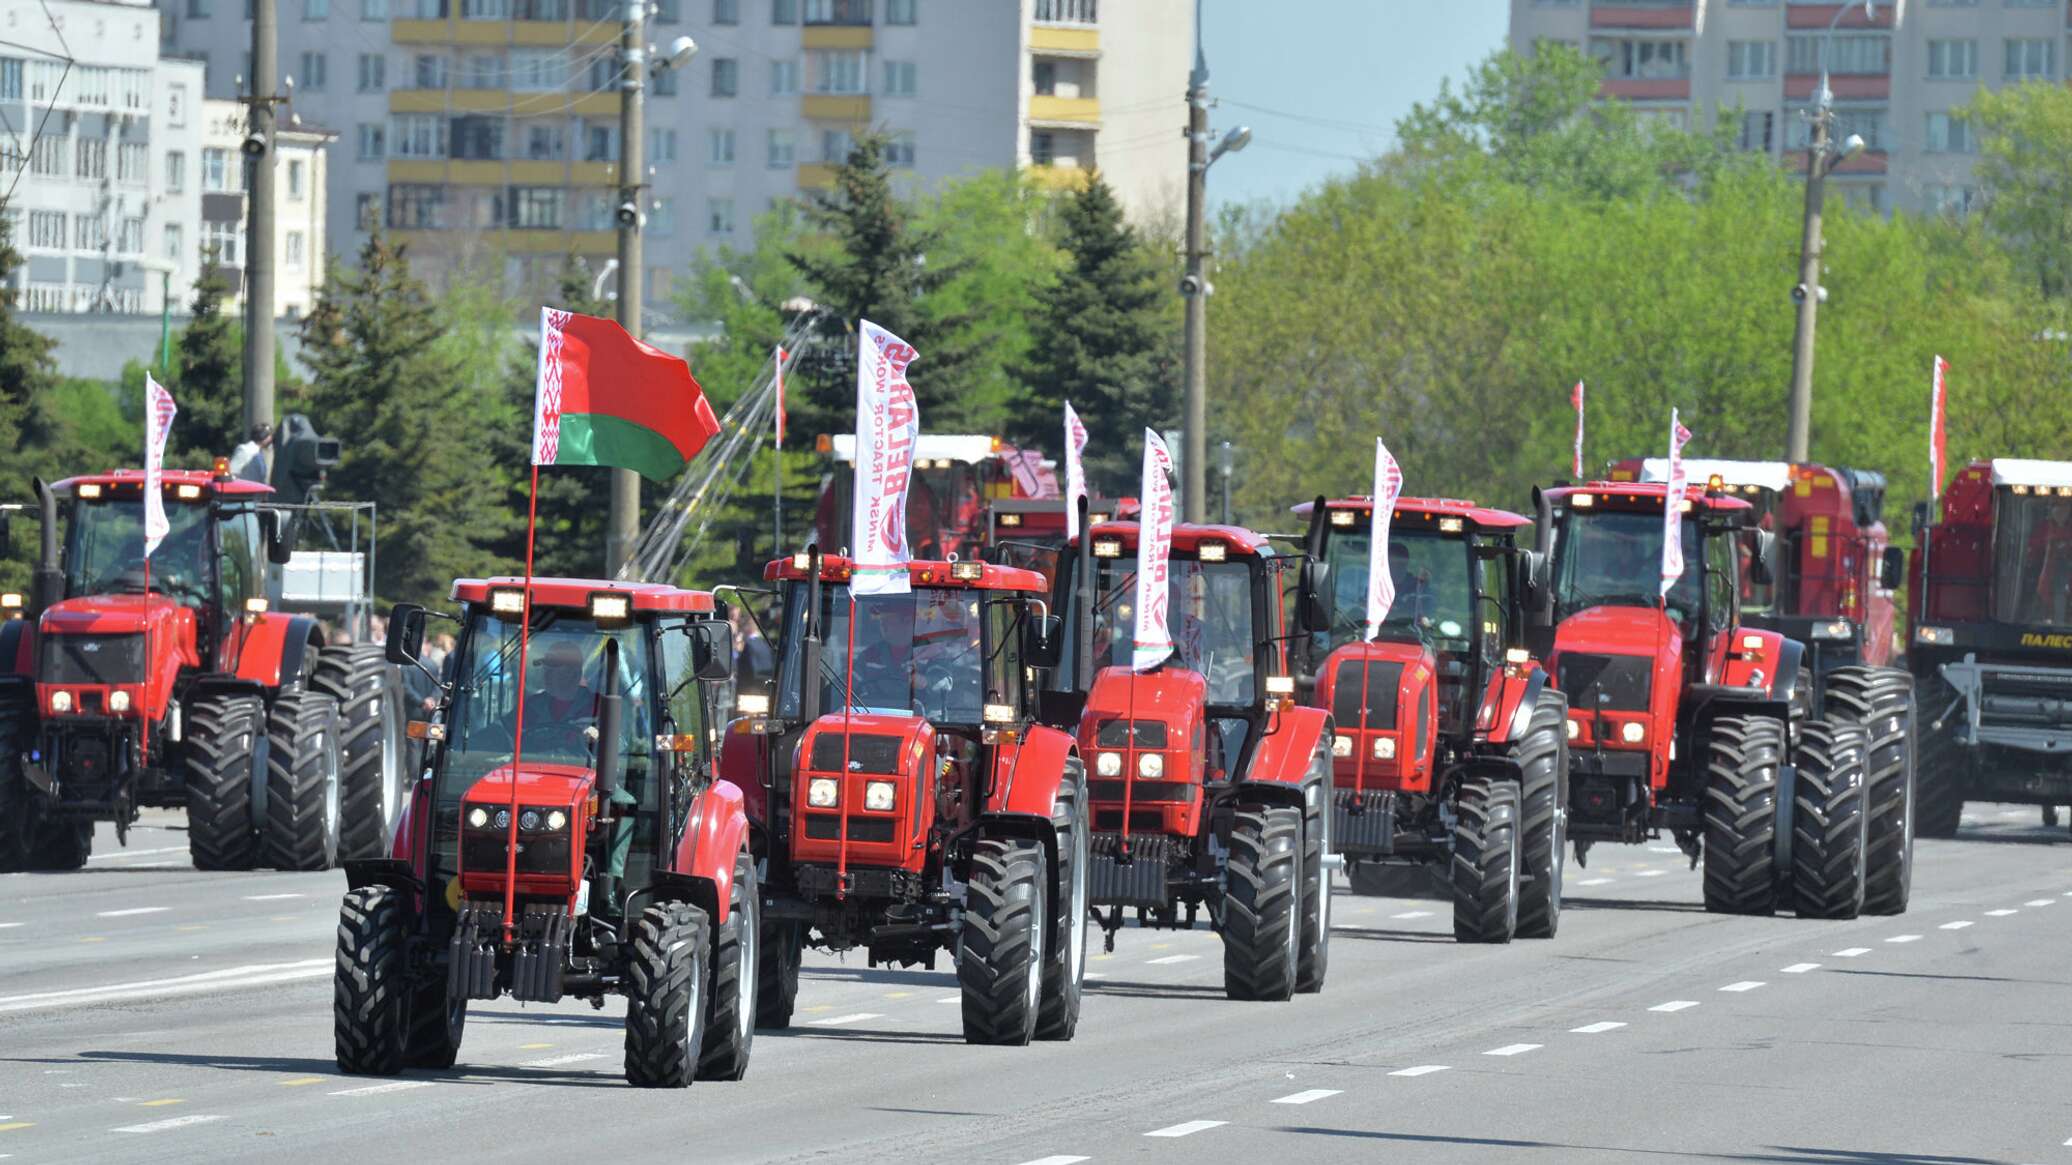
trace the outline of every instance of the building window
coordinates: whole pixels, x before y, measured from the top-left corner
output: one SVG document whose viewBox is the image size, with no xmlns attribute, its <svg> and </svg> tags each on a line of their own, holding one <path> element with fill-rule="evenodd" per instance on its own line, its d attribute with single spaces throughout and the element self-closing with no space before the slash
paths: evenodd
<svg viewBox="0 0 2072 1165">
<path fill-rule="evenodd" d="M 294 270 L 302 269 L 305 261 L 305 236 L 302 231 L 292 230 L 285 233 L 283 244 L 283 263 L 286 268 Z"/>
<path fill-rule="evenodd" d="M 1772 151 L 1774 139 L 1775 111 L 1747 111 L 1742 114 L 1737 145 L 1742 151 L 1768 153 Z"/>
<path fill-rule="evenodd" d="M 618 157 L 618 141 L 616 125 L 592 123 L 586 127 L 586 141 L 585 160 L 591 162 L 601 162 L 616 161 Z"/>
<path fill-rule="evenodd" d="M 202 152 L 202 190 L 217 193 L 231 188 L 227 185 L 230 172 L 227 150 L 220 148 L 205 148 Z"/>
<path fill-rule="evenodd" d="M 1030 157 L 1033 165 L 1046 166 L 1054 163 L 1056 156 L 1056 148 L 1055 135 L 1049 131 L 1032 131 L 1030 137 Z"/>
<path fill-rule="evenodd" d="M 569 0 L 511 0 L 511 17 L 516 20 L 552 22 L 566 21 L 569 17 Z"/>
<path fill-rule="evenodd" d="M 885 61 L 883 95 L 899 97 L 913 97 L 916 93 L 916 82 L 917 66 L 915 62 L 907 61 Z"/>
<path fill-rule="evenodd" d="M 106 107 L 109 103 L 110 81 L 110 69 L 99 67 L 83 66 L 75 69 L 75 80 L 74 101 L 82 106 Z"/>
<path fill-rule="evenodd" d="M 796 148 L 794 131 L 787 129 L 770 129 L 767 136 L 767 166 L 773 169 L 788 168 L 794 165 Z"/>
<path fill-rule="evenodd" d="M 2048 79 L 2054 76 L 2054 41 L 2047 39 L 2026 39 L 2010 38 L 2005 43 L 2004 78 L 2009 81 Z"/>
<path fill-rule="evenodd" d="M 463 20 L 478 21 L 500 21 L 509 19 L 509 0 L 460 0 L 460 15 Z"/>
<path fill-rule="evenodd" d="M 386 59 L 384 55 L 372 53 L 363 53 L 358 56 L 357 69 L 357 88 L 359 92 L 381 92 L 385 87 L 385 71 Z"/>
<path fill-rule="evenodd" d="M 62 211 L 31 210 L 28 216 L 28 231 L 27 246 L 50 249 L 64 249 L 66 245 L 67 215 Z"/>
<path fill-rule="evenodd" d="M 455 159 L 478 160 L 500 160 L 504 158 L 504 132 L 507 120 L 501 116 L 455 116 L 451 121 L 449 132 L 449 156 Z"/>
<path fill-rule="evenodd" d="M 65 70 L 64 62 L 45 60 L 30 60 L 26 68 L 28 99 L 35 102 L 50 102 L 54 100 Z"/>
<path fill-rule="evenodd" d="M 591 60 L 587 89 L 592 92 L 603 92 L 615 89 L 624 72 L 613 55 L 605 55 Z"/>
<path fill-rule="evenodd" d="M 184 126 L 186 122 L 186 89 L 184 85 L 170 85 L 167 92 L 167 115 L 169 124 L 176 127 Z"/>
<path fill-rule="evenodd" d="M 187 0 L 186 8 L 188 17 L 192 19 L 208 19 L 211 15 L 211 3 L 207 0 Z"/>
<path fill-rule="evenodd" d="M 645 221 L 645 230 L 656 237 L 665 238 L 673 236 L 675 229 L 675 213 L 674 200 L 669 198 L 657 198 L 652 200 Z"/>
<path fill-rule="evenodd" d="M 561 160 L 566 159 L 566 127 L 559 121 L 528 123 L 524 128 L 525 158 L 536 161 Z"/>
<path fill-rule="evenodd" d="M 916 24 L 916 8 L 917 0 L 886 0 L 885 21 L 887 25 L 909 26 Z"/>
<path fill-rule="evenodd" d="M 1891 38 L 1885 35 L 1838 35 L 1833 38 L 1827 61 L 1828 72 L 1835 75 L 1884 75 L 1890 72 Z M 1826 37 L 1819 35 L 1789 36 L 1787 43 L 1787 73 L 1802 75 L 1820 73 L 1822 65 L 1822 45 Z"/>
<path fill-rule="evenodd" d="M 799 0 L 772 0 L 771 21 L 773 25 L 796 25 L 799 21 Z"/>
<path fill-rule="evenodd" d="M 513 49 L 510 58 L 510 88 L 520 91 L 535 92 L 559 91 L 566 88 L 568 77 L 568 58 L 562 50 L 540 49 Z"/>
<path fill-rule="evenodd" d="M 74 217 L 74 240 L 75 248 L 81 250 L 100 250 L 106 247 L 108 240 L 106 220 L 100 214 L 81 214 Z"/>
<path fill-rule="evenodd" d="M 433 185 L 393 184 L 388 188 L 388 227 L 403 229 L 439 229 L 443 224 L 443 211 L 445 188 Z"/>
<path fill-rule="evenodd" d="M 800 67 L 798 61 L 791 59 L 779 59 L 771 61 L 771 96 L 795 95 L 799 92 L 800 82 Z"/>
<path fill-rule="evenodd" d="M 872 0 L 804 0 L 804 22 L 808 25 L 840 25 L 867 26 L 872 22 Z"/>
<path fill-rule="evenodd" d="M 506 87 L 505 67 L 503 62 L 497 55 L 488 53 L 468 53 L 459 60 L 457 88 L 483 90 L 500 89 Z"/>
<path fill-rule="evenodd" d="M 1592 42 L 1591 49 L 1594 56 L 1604 66 L 1608 77 L 1623 79 L 1681 79 L 1689 76 L 1686 42 L 1678 40 L 1598 40 Z"/>
<path fill-rule="evenodd" d="M 1926 152 L 1966 154 L 1976 152 L 1970 135 L 1968 123 L 1962 118 L 1947 112 L 1934 112 L 1926 115 Z"/>
<path fill-rule="evenodd" d="M 732 234 L 735 228 L 735 204 L 732 198 L 721 197 L 708 199 L 708 229 L 711 234 Z"/>
<path fill-rule="evenodd" d="M 303 52 L 301 56 L 301 73 L 297 80 L 299 87 L 310 92 L 321 92 L 325 90 L 327 81 L 327 59 L 325 54 L 316 52 Z"/>
<path fill-rule="evenodd" d="M 117 181 L 130 184 L 145 184 L 148 180 L 148 151 L 146 143 L 140 142 L 123 142 L 119 144 L 117 158 Z"/>
<path fill-rule="evenodd" d="M 170 151 L 165 156 L 165 192 L 177 194 L 184 192 L 185 182 L 185 154 L 179 151 Z"/>
<path fill-rule="evenodd" d="M 444 158 L 447 154 L 447 127 L 444 119 L 436 115 L 406 114 L 393 117 L 390 139 L 390 149 L 393 156 L 412 158 Z"/>
<path fill-rule="evenodd" d="M 566 205 L 566 192 L 558 188 L 540 187 L 511 187 L 510 193 L 508 225 L 516 229 L 561 229 Z"/>
<path fill-rule="evenodd" d="M 360 0 L 361 20 L 366 21 L 387 21 L 390 16 L 389 0 Z"/>
<path fill-rule="evenodd" d="M 736 134 L 733 128 L 716 128 L 709 131 L 709 164 L 716 168 L 730 167 L 735 163 L 736 147 Z"/>
<path fill-rule="evenodd" d="M 676 132 L 672 129 L 651 129 L 649 133 L 648 150 L 648 161 L 653 164 L 671 164 L 677 160 L 677 145 Z"/>
<path fill-rule="evenodd" d="M 81 138 L 76 142 L 75 155 L 75 175 L 80 178 L 97 179 L 105 178 L 107 174 L 107 144 L 105 140 L 96 138 Z"/>
<path fill-rule="evenodd" d="M 1774 77 L 1776 72 L 1776 42 L 1767 40 L 1757 41 L 1729 41 L 1728 46 L 1728 76 L 1732 79 L 1757 79 Z"/>
<path fill-rule="evenodd" d="M 414 57 L 414 86 L 420 89 L 443 89 L 447 87 L 448 73 L 448 60 L 444 54 L 419 54 Z"/>
<path fill-rule="evenodd" d="M 734 25 L 739 23 L 739 0 L 713 0 L 712 13 L 712 23 L 716 25 Z"/>
<path fill-rule="evenodd" d="M 913 135 L 907 131 L 890 135 L 886 141 L 884 155 L 886 166 L 897 169 L 912 169 L 914 165 L 915 151 Z"/>
<path fill-rule="evenodd" d="M 69 138 L 46 132 L 32 138 L 30 173 L 48 176 L 61 176 L 65 171 L 65 148 Z"/>
<path fill-rule="evenodd" d="M 852 95 L 866 93 L 865 82 L 867 53 L 863 50 L 817 50 L 807 53 L 809 77 L 812 92 L 822 94 Z"/>
<path fill-rule="evenodd" d="M 710 96 L 714 97 L 729 98 L 736 96 L 738 91 L 738 62 L 732 58 L 714 58 L 712 64 Z"/>
<path fill-rule="evenodd" d="M 329 0 L 303 0 L 303 20 L 308 21 L 323 21 L 328 19 L 329 11 Z"/>
<path fill-rule="evenodd" d="M 1057 74 L 1057 67 L 1055 62 L 1047 60 L 1037 60 L 1033 66 L 1032 84 L 1034 95 L 1054 96 L 1056 92 Z"/>
<path fill-rule="evenodd" d="M 371 231 L 381 223 L 381 197 L 379 193 L 361 192 L 355 195 L 355 221 L 358 229 L 362 231 Z"/>
<path fill-rule="evenodd" d="M 177 264 L 183 259 L 183 248 L 184 242 L 182 225 L 178 223 L 166 223 L 163 228 L 163 258 Z"/>
<path fill-rule="evenodd" d="M 836 129 L 824 129 L 822 135 L 821 162 L 831 165 L 840 165 L 845 164 L 854 147 L 853 137 L 849 131 Z"/>
<path fill-rule="evenodd" d="M 142 255 L 144 251 L 145 219 L 140 216 L 122 218 L 118 243 L 118 251 L 124 254 Z"/>
<path fill-rule="evenodd" d="M 385 127 L 379 123 L 363 123 L 358 126 L 357 141 L 357 159 L 362 160 L 380 160 L 385 157 Z"/>
<path fill-rule="evenodd" d="M 1041 23 L 1097 24 L 1097 0 L 1036 0 L 1034 20 Z M 1575 0 L 1556 0 L 1556 2 L 1566 5 Z"/>
<path fill-rule="evenodd" d="M 290 160 L 286 166 L 287 184 L 287 197 L 292 200 L 301 200 L 304 196 L 304 175 L 305 163 L 300 160 Z"/>
<path fill-rule="evenodd" d="M 1932 79 L 1975 79 L 1978 74 L 1978 45 L 1975 39 L 1931 39 L 1927 41 L 1928 77 Z"/>
</svg>

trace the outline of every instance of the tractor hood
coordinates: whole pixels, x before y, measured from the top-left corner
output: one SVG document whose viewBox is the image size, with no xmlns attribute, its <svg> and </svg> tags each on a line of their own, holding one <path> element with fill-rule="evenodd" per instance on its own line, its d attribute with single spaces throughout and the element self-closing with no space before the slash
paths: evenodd
<svg viewBox="0 0 2072 1165">
<path fill-rule="evenodd" d="M 471 895 L 501 895 L 510 879 L 516 895 L 572 898 L 581 882 L 585 841 L 593 816 L 591 799 L 596 773 L 587 766 L 529 761 L 516 768 L 506 763 L 478 779 L 463 798 L 460 817 L 460 879 L 462 891 Z M 508 849 L 514 824 L 516 828 L 515 862 Z M 514 798 L 519 811 L 515 823 L 509 814 Z"/>
<path fill-rule="evenodd" d="M 1434 654 L 1420 642 L 1379 639 L 1345 644 L 1332 651 L 1317 675 L 1315 703 L 1332 714 L 1335 735 L 1332 740 L 1336 786 L 1363 794 L 1372 788 L 1422 792 L 1429 790 L 1435 735 L 1438 666 Z"/>
<path fill-rule="evenodd" d="M 46 635 L 89 634 L 93 635 L 136 634 L 150 626 L 154 633 L 154 647 L 172 630 L 175 639 L 192 643 L 195 623 L 194 611 L 162 597 L 124 594 L 105 594 L 65 599 L 54 604 L 41 614 L 39 624 L 40 632 Z"/>
<path fill-rule="evenodd" d="M 926 718 L 889 710 L 832 713 L 819 717 L 802 736 L 791 789 L 794 818 L 798 823 L 790 845 L 797 861 L 833 866 L 841 877 L 853 866 L 920 872 L 926 859 L 926 841 L 938 811 L 937 781 L 940 770 L 936 755 L 936 734 Z"/>
<path fill-rule="evenodd" d="M 1681 632 L 1675 621 L 1659 608 L 1636 606 L 1601 606 L 1586 609 L 1564 619 L 1557 628 L 1553 652 L 1555 659 L 1566 653 L 1652 656 L 1666 649 L 1675 650 L 1681 647 Z"/>
<path fill-rule="evenodd" d="M 572 810 L 587 801 L 595 779 L 595 771 L 587 766 L 550 762 L 523 761 L 521 768 L 507 764 L 496 767 L 474 784 L 464 798 L 466 805 L 482 804 L 508 807 L 512 802 L 512 785 L 517 785 L 516 803 L 523 807 L 555 807 Z"/>
<path fill-rule="evenodd" d="M 40 705 L 55 716 L 109 716 L 157 721 L 165 716 L 180 671 L 199 667 L 196 612 L 162 597 L 111 594 L 63 599 L 45 610 L 38 619 L 37 675 Z"/>
</svg>

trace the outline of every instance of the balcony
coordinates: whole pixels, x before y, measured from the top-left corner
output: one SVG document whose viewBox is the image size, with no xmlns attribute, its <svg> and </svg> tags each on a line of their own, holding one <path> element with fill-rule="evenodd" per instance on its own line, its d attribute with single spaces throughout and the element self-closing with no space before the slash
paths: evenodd
<svg viewBox="0 0 2072 1165">
<path fill-rule="evenodd" d="M 1691 83 L 1688 77 L 1676 78 L 1608 78 L 1601 83 L 1600 96 L 1628 100 L 1688 100 L 1691 92 Z"/>
<path fill-rule="evenodd" d="M 610 255 L 617 247 L 617 234 L 612 231 L 583 231 L 568 229 L 479 228 L 443 230 L 395 229 L 387 232 L 387 237 L 397 244 L 407 244 L 418 254 L 436 254 L 468 237 L 493 236 L 504 251 L 515 254 L 553 254 Z"/>
<path fill-rule="evenodd" d="M 1091 171 L 1075 166 L 1057 166 L 1038 164 L 1031 164 L 1023 170 L 1023 174 L 1037 188 L 1050 191 L 1081 191 L 1087 186 Z"/>
<path fill-rule="evenodd" d="M 1793 30 L 1807 29 L 1825 32 L 1838 9 L 1847 9 L 1838 26 L 1839 30 L 1862 29 L 1894 29 L 1897 5 L 1887 4 L 1878 6 L 1869 20 L 1864 17 L 1860 4 L 1794 4 L 1786 6 L 1786 28 Z"/>
<path fill-rule="evenodd" d="M 801 112 L 807 119 L 851 123 L 868 123 L 871 116 L 871 98 L 866 95 L 836 95 L 814 94 L 801 97 Z"/>
<path fill-rule="evenodd" d="M 1098 0 L 1035 0 L 1033 17 L 1036 24 L 1093 25 L 1098 24 Z"/>
<path fill-rule="evenodd" d="M 1690 30 L 1696 29 L 1697 6 L 1687 0 L 1595 0 L 1590 11 L 1590 27 L 1594 29 Z"/>
<path fill-rule="evenodd" d="M 524 186 L 561 186 L 592 189 L 614 187 L 618 181 L 616 163 L 549 160 L 390 159 L 386 165 L 387 180 L 392 183 L 437 185 Z"/>
<path fill-rule="evenodd" d="M 1888 100 L 1891 95 L 1891 77 L 1886 75 L 1830 74 L 1829 86 L 1836 100 Z M 1784 80 L 1784 93 L 1787 100 L 1812 101 L 1818 86 L 1819 78 L 1817 74 L 1788 74 Z"/>
<path fill-rule="evenodd" d="M 391 38 L 397 45 L 473 45 L 506 44 L 553 47 L 567 45 L 593 46 L 616 42 L 620 35 L 618 23 L 586 22 L 574 25 L 565 20 L 538 21 L 526 20 L 497 21 L 421 20 L 395 20 L 391 25 Z"/>
<path fill-rule="evenodd" d="M 837 167 L 827 163 L 801 163 L 797 169 L 797 184 L 799 189 L 819 191 L 833 189 Z"/>
<path fill-rule="evenodd" d="M 1065 27 L 1038 25 L 1031 28 L 1029 34 L 1029 49 L 1031 54 L 1083 58 L 1097 58 L 1100 52 L 1099 31 L 1089 27 Z"/>
<path fill-rule="evenodd" d="M 1053 125 L 1076 128 L 1098 128 L 1101 120 L 1099 99 L 1090 97 L 1062 97 L 1037 94 L 1029 98 L 1028 121 L 1036 125 Z"/>
<path fill-rule="evenodd" d="M 869 49 L 873 44 L 873 30 L 866 25 L 859 27 L 835 26 L 809 26 L 801 31 L 801 46 L 807 50 L 848 50 Z"/>
</svg>

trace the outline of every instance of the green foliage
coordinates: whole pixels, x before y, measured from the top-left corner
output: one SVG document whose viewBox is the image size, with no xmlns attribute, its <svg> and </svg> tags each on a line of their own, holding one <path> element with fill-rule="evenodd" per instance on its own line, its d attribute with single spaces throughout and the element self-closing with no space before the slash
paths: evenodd
<svg viewBox="0 0 2072 1165">
<path fill-rule="evenodd" d="M 194 287 L 190 323 L 182 330 L 175 347 L 175 366 L 167 383 L 178 404 L 167 457 L 176 464 L 199 466 L 208 464 L 217 455 L 226 455 L 247 436 L 243 423 L 243 325 L 224 305 L 230 287 L 219 266 L 205 263 Z"/>
<path fill-rule="evenodd" d="M 1985 221 L 2007 242 L 2019 269 L 2035 281 L 2042 294 L 2060 299 L 2072 294 L 2072 184 L 2072 90 L 2052 84 L 2020 84 L 1996 91 L 1981 90 L 1964 112 L 1978 137 L 1979 157 L 1974 173 L 1990 192 Z"/>
</svg>

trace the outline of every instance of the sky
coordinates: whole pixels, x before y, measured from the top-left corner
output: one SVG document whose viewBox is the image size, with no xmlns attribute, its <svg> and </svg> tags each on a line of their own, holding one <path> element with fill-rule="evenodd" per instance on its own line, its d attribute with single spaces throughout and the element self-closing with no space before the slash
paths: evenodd
<svg viewBox="0 0 2072 1165">
<path fill-rule="evenodd" d="M 1209 179 L 1210 204 L 1263 200 L 1285 203 L 1331 175 L 1350 172 L 1358 161 L 1385 151 L 1393 142 L 1393 124 L 1415 104 L 1435 96 L 1442 79 L 1460 80 L 1467 69 L 1504 45 L 1510 6 L 1501 0 L 1203 0 L 1204 45 L 1210 72 L 1212 141 L 1235 125 L 1251 125 L 1254 137 L 1244 153 L 1219 159 Z"/>
</svg>

